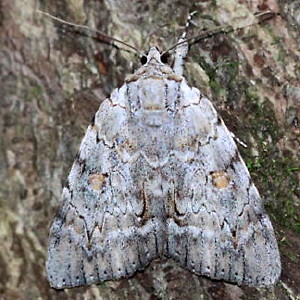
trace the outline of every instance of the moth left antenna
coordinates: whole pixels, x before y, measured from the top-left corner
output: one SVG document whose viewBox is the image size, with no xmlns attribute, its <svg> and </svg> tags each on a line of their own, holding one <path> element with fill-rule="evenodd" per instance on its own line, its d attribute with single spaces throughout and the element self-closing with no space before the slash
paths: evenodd
<svg viewBox="0 0 300 300">
<path fill-rule="evenodd" d="M 121 44 L 133 50 L 137 53 L 142 56 L 145 56 L 145 54 L 135 47 L 125 42 L 114 37 L 108 35 L 98 30 L 94 29 L 93 29 L 87 26 L 74 23 L 66 21 L 62 19 L 52 15 L 46 12 L 40 11 L 42 10 L 37 10 L 37 12 L 42 14 L 46 16 L 63 24 L 64 24 L 78 28 L 80 28 L 97 34 L 100 35 L 101 38 L 110 40 L 117 43 Z"/>
</svg>

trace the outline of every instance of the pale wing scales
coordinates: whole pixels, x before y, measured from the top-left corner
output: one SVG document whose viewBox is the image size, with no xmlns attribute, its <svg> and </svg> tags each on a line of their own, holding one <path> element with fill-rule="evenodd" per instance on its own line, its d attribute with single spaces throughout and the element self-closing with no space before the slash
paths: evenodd
<svg viewBox="0 0 300 300">
<path fill-rule="evenodd" d="M 51 228 L 48 258 L 46 265 L 48 278 L 52 287 L 59 288 L 78 286 L 111 279 L 115 279 L 134 274 L 137 270 L 142 269 L 153 259 L 158 255 L 158 244 L 161 244 L 162 234 L 157 221 L 148 216 L 149 220 L 142 220 L 143 214 L 150 214 L 141 195 L 140 185 L 132 181 L 131 173 L 137 168 L 137 164 L 127 164 L 122 161 L 123 150 L 118 145 L 122 143 L 123 136 L 128 136 L 127 111 L 118 104 L 112 104 L 110 100 L 105 100 L 96 115 L 94 124 L 89 127 L 81 144 L 79 154 L 73 166 L 69 176 L 69 183 L 63 192 L 63 205 Z M 127 158 L 135 154 L 131 153 L 127 152 Z M 118 97 L 116 91 L 113 97 Z"/>
<path fill-rule="evenodd" d="M 238 152 L 236 145 L 223 122 L 218 116 L 209 100 L 202 98 L 198 104 L 193 103 L 187 105 L 188 100 L 184 98 L 185 106 L 179 114 L 179 124 L 186 124 L 186 135 L 182 133 L 176 137 L 178 146 L 184 139 L 184 144 L 197 149 L 193 158 L 179 163 L 174 159 L 173 170 L 179 170 L 176 175 L 177 184 L 173 187 L 178 191 L 169 200 L 174 205 L 173 218 L 168 220 L 168 228 L 169 232 L 167 250 L 167 254 L 195 273 L 201 275 L 205 275 L 215 279 L 221 279 L 246 285 L 260 286 L 273 284 L 278 278 L 281 270 L 279 254 L 272 226 L 264 211 L 261 198 L 252 182 L 248 171 Z M 179 154 L 177 160 L 184 156 Z"/>
</svg>

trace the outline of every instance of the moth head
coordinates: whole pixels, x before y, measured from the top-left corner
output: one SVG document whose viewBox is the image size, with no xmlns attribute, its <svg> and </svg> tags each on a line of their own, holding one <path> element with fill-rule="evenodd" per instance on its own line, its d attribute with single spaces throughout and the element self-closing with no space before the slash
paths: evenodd
<svg viewBox="0 0 300 300">
<path fill-rule="evenodd" d="M 169 62 L 170 53 L 168 52 L 161 52 L 156 46 L 152 46 L 149 51 L 147 55 L 143 55 L 141 58 L 141 64 L 145 65 L 146 64 L 153 60 L 157 63 L 162 64 L 168 64 Z"/>
<path fill-rule="evenodd" d="M 154 47 L 151 47 L 147 55 L 148 56 L 144 55 L 141 58 L 141 63 L 143 64 L 147 64 L 152 61 L 156 61 L 154 62 L 162 64 L 161 59 L 160 60 L 161 55 L 159 49 L 157 47 L 153 46 Z"/>
</svg>

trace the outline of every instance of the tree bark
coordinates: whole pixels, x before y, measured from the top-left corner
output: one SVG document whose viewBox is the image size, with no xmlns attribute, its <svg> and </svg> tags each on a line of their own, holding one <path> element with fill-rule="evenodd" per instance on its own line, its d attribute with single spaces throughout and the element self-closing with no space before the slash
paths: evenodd
<svg viewBox="0 0 300 300">
<path fill-rule="evenodd" d="M 225 299 L 295 299 L 300 296 L 300 212 L 299 168 L 300 130 L 300 51 L 300 1 L 242 1 L 227 0 L 205 1 L 158 1 L 100 0 L 96 1 L 72 0 L 49 1 L 35 0 L 2 0 L 0 8 L 0 76 L 1 82 L 0 101 L 0 299 Z M 45 262 L 50 224 L 60 203 L 62 189 L 84 133 L 99 105 L 114 89 L 121 86 L 126 75 L 140 65 L 137 56 L 107 43 L 101 43 L 90 37 L 38 13 L 37 8 L 70 22 L 87 25 L 127 42 L 147 53 L 150 44 L 165 50 L 177 41 L 183 31 L 189 12 L 197 11 L 188 30 L 188 37 L 198 34 L 204 29 L 209 30 L 218 25 L 231 25 L 237 29 L 255 22 L 254 13 L 270 9 L 279 15 L 258 24 L 239 29 L 231 33 L 215 35 L 192 45 L 185 66 L 185 76 L 190 85 L 198 88 L 211 99 L 230 130 L 249 147 L 240 149 L 254 181 L 265 201 L 265 206 L 274 226 L 281 254 L 283 269 L 281 279 L 274 288 L 249 288 L 212 280 L 192 274 L 171 261 L 155 261 L 145 270 L 128 279 L 60 291 L 50 288 L 45 276 Z"/>
</svg>

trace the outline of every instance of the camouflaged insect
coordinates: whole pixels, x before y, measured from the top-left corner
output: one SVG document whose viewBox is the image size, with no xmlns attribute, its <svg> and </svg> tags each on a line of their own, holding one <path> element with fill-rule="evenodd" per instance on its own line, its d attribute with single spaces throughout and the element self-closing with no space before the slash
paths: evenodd
<svg viewBox="0 0 300 300">
<path fill-rule="evenodd" d="M 230 133 L 210 102 L 197 88 L 189 87 L 182 75 L 181 62 L 187 51 L 186 44 L 178 47 L 174 69 L 161 62 L 161 55 L 155 47 L 150 48 L 146 63 L 127 79 L 122 87 L 116 90 L 101 105 L 95 116 L 94 123 L 89 126 L 81 144 L 79 154 L 74 163 L 68 178 L 68 184 L 63 190 L 63 204 L 51 228 L 47 267 L 48 278 L 52 287 L 61 288 L 85 285 L 130 276 L 143 269 L 155 258 L 165 256 L 173 259 L 193 273 L 242 285 L 261 286 L 274 284 L 278 278 L 281 270 L 279 253 L 272 226 L 264 210 L 261 199 Z"/>
</svg>

